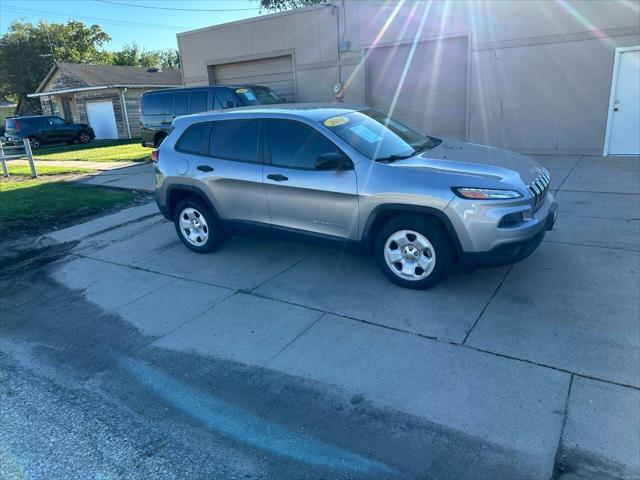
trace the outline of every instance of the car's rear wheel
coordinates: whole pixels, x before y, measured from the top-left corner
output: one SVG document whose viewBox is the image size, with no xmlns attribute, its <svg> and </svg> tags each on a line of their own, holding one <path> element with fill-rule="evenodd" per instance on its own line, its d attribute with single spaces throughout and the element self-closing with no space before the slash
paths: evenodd
<svg viewBox="0 0 640 480">
<path fill-rule="evenodd" d="M 36 137 L 30 136 L 32 137 L 28 137 L 28 140 L 30 144 L 30 146 L 32 150 L 36 150 L 40 148 L 41 144 L 40 140 Z"/>
<path fill-rule="evenodd" d="M 91 140 L 91 136 L 88 131 L 83 131 L 78 135 L 78 139 L 79 143 L 85 144 L 90 142 Z"/>
<path fill-rule="evenodd" d="M 408 215 L 389 220 L 379 231 L 375 241 L 374 254 L 379 265 L 384 274 L 393 282 L 403 287 L 415 289 L 425 289 L 434 285 L 446 277 L 454 260 L 453 250 L 446 232 L 436 220 L 427 217 Z"/>
<path fill-rule="evenodd" d="M 186 247 L 195 252 L 201 253 L 210 252 L 219 247 L 223 239 L 223 233 L 215 217 L 208 207 L 198 199 L 194 198 L 187 198 L 179 203 L 175 211 L 174 222 L 176 230 L 180 239 Z"/>
</svg>

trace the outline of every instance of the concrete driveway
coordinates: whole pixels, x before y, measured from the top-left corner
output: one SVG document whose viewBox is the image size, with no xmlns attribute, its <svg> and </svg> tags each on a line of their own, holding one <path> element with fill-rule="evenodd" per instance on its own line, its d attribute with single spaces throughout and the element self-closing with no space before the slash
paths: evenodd
<svg viewBox="0 0 640 480">
<path fill-rule="evenodd" d="M 457 269 L 444 284 L 423 292 L 400 289 L 386 280 L 369 257 L 350 256 L 335 249 L 257 238 L 233 238 L 217 254 L 195 255 L 180 245 L 172 226 L 155 213 L 153 204 L 55 233 L 54 241 L 78 241 L 71 254 L 45 267 L 2 282 L 2 385 L 0 406 L 0 477 L 57 478 L 117 477 L 138 478 L 329 478 L 509 479 L 588 478 L 638 478 L 640 472 L 640 163 L 638 158 L 542 157 L 537 159 L 550 169 L 560 208 L 559 222 L 533 256 L 515 265 L 465 275 Z"/>
</svg>

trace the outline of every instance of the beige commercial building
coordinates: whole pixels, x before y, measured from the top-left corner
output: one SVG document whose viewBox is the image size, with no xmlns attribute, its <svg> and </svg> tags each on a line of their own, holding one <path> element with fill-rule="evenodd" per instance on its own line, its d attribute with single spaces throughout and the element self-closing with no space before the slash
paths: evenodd
<svg viewBox="0 0 640 480">
<path fill-rule="evenodd" d="M 431 134 L 466 140 L 533 153 L 594 154 L 637 154 L 640 110 L 636 78 L 640 69 L 640 4 L 636 1 L 508 0 L 464 1 L 335 1 L 320 5 L 177 34 L 186 86 L 233 83 L 255 83 L 270 86 L 293 102 L 335 101 L 334 86 L 340 81 L 345 102 L 369 104 Z"/>
</svg>

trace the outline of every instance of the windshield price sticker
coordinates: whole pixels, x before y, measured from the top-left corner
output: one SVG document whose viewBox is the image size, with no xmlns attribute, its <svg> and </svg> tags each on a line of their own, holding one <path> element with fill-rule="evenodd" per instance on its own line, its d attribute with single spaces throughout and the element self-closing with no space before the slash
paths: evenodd
<svg viewBox="0 0 640 480">
<path fill-rule="evenodd" d="M 341 116 L 336 116 L 338 117 L 334 117 L 324 120 L 323 124 L 328 127 L 334 127 L 343 125 L 347 123 L 348 123 L 349 119 L 347 117 Z"/>
</svg>

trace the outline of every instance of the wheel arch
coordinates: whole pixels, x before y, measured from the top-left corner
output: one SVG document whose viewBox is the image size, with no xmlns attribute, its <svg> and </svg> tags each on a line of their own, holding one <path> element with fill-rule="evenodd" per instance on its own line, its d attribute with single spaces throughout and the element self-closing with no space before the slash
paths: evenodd
<svg viewBox="0 0 640 480">
<path fill-rule="evenodd" d="M 206 194 L 199 187 L 181 184 L 175 184 L 168 186 L 166 196 L 167 199 L 166 204 L 168 219 L 173 221 L 175 218 L 175 210 L 179 202 L 187 198 L 193 197 L 203 201 L 213 214 L 217 221 L 221 221 L 216 209 Z"/>
<path fill-rule="evenodd" d="M 368 217 L 363 230 L 362 238 L 362 242 L 369 253 L 373 252 L 373 247 L 377 233 L 382 226 L 390 219 L 404 214 L 419 215 L 435 219 L 443 228 L 450 240 L 458 259 L 461 257 L 462 248 L 458 236 L 451 222 L 445 213 L 435 208 L 425 206 L 401 204 L 386 204 L 375 207 Z"/>
</svg>

